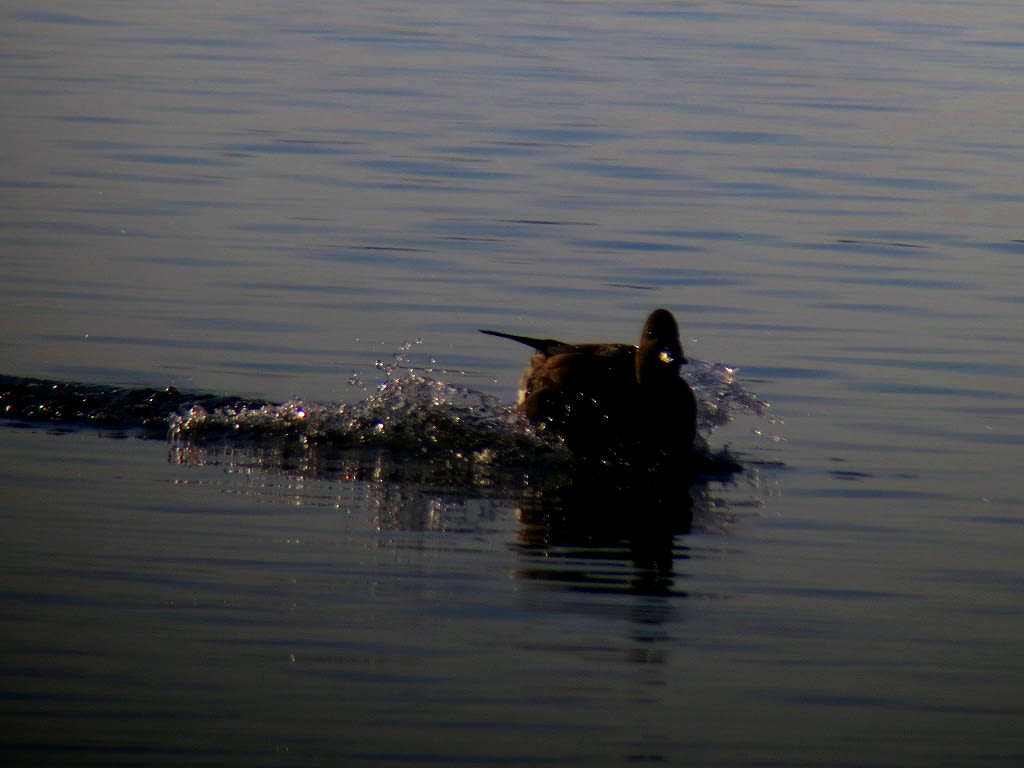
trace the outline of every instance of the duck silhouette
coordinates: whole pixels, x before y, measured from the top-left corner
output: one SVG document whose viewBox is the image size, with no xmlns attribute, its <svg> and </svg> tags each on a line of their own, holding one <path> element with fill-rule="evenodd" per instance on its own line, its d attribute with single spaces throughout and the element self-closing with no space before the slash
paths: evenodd
<svg viewBox="0 0 1024 768">
<path fill-rule="evenodd" d="M 677 322 L 670 311 L 660 308 L 652 312 L 645 322 L 638 346 L 618 343 L 575 344 L 481 329 L 482 333 L 519 342 L 535 349 L 521 380 L 518 408 L 532 421 L 561 437 L 569 449 L 580 457 L 618 461 L 638 467 L 686 462 L 692 452 L 696 429 L 696 399 L 688 384 L 680 376 L 680 366 L 685 363 Z"/>
</svg>

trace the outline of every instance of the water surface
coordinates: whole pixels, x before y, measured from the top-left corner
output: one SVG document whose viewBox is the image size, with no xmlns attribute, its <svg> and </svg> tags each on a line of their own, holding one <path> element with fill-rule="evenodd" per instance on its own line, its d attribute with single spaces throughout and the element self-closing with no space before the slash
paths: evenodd
<svg viewBox="0 0 1024 768">
<path fill-rule="evenodd" d="M 691 490 L 693 523 L 637 530 L 634 498 L 552 495 L 548 471 L 498 460 L 480 472 L 434 454 L 411 456 L 387 444 L 348 454 L 254 440 L 144 439 L 135 431 L 52 422 L 0 422 L 3 654 L 0 688 L 5 762 L 60 764 L 622 765 L 643 761 L 701 765 L 1017 765 L 1021 760 L 1022 484 L 1018 468 L 1024 429 L 1020 356 L 1022 261 L 1021 17 L 1016 3 L 991 0 L 952 3 L 460 2 L 440 3 L 158 4 L 7 4 L 2 16 L 0 374 L 99 387 L 203 392 L 268 403 L 356 406 L 408 374 L 508 407 L 514 397 L 523 351 L 475 332 L 480 326 L 569 340 L 634 340 L 648 311 L 664 305 L 680 318 L 687 354 L 771 404 L 704 427 L 713 451 L 728 445 L 746 469 Z M 451 414 L 445 400 L 412 411 Z"/>
</svg>

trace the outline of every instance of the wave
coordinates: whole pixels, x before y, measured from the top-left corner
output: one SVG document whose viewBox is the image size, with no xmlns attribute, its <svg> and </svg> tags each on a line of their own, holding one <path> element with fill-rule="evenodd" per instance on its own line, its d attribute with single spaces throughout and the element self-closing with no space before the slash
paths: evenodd
<svg viewBox="0 0 1024 768">
<path fill-rule="evenodd" d="M 280 404 L 236 396 L 181 391 L 176 388 L 130 388 L 0 375 L 0 415 L 13 420 L 136 432 L 142 437 L 167 439 L 187 453 L 217 442 L 230 441 L 279 452 L 283 457 L 298 446 L 311 451 L 386 451 L 392 458 L 454 464 L 469 463 L 475 467 L 538 468 L 572 464 L 572 457 L 557 439 L 531 424 L 516 410 L 496 397 L 407 365 L 408 344 L 387 364 L 377 362 L 383 378 L 373 385 L 362 385 L 367 397 L 355 403 L 308 403 L 296 398 Z M 698 430 L 705 437 L 738 414 L 763 415 L 768 405 L 740 386 L 734 367 L 692 360 L 685 373 L 699 401 Z M 706 471 L 733 472 L 737 464 L 727 451 L 712 452 L 704 441 L 699 454 L 707 461 Z"/>
</svg>

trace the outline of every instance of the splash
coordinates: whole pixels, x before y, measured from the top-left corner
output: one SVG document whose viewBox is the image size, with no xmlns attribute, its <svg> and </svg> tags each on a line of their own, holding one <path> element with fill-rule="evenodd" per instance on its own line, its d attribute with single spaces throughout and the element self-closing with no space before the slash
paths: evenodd
<svg viewBox="0 0 1024 768">
<path fill-rule="evenodd" d="M 566 452 L 560 443 L 538 432 L 521 415 L 492 396 L 409 370 L 399 375 L 394 372 L 365 399 L 355 404 L 307 404 L 299 400 L 276 404 L 208 409 L 198 404 L 170 417 L 169 432 L 172 441 L 208 436 L 247 435 L 254 438 L 278 436 L 300 438 L 304 443 L 327 444 L 341 448 L 377 448 L 426 458 L 442 455 L 488 462 L 530 463 L 544 459 L 563 458 Z"/>
<path fill-rule="evenodd" d="M 714 429 L 730 422 L 738 415 L 754 415 L 762 418 L 766 414 L 769 404 L 744 388 L 740 383 L 737 368 L 720 363 L 708 363 L 690 358 L 683 375 L 693 389 L 698 401 L 698 429 L 706 434 L 710 434 Z"/>
<path fill-rule="evenodd" d="M 0 376 L 0 414 L 14 419 L 140 430 L 151 437 L 167 437 L 174 443 L 230 439 L 244 442 L 281 441 L 304 446 L 329 446 L 333 448 L 385 450 L 396 457 L 421 458 L 434 462 L 471 462 L 475 465 L 553 466 L 572 460 L 561 441 L 531 424 L 511 406 L 493 396 L 456 383 L 462 372 L 439 369 L 432 359 L 425 365 L 413 364 L 412 348 L 421 343 L 418 339 L 402 346 L 388 361 L 378 360 L 373 368 L 380 373 L 376 383 L 366 384 L 354 373 L 349 382 L 363 389 L 366 397 L 355 403 L 307 403 L 297 398 L 280 404 L 226 396 L 182 392 L 176 389 L 124 388 Z M 704 437 L 741 414 L 764 415 L 768 405 L 741 386 L 734 367 L 692 360 L 685 373 L 699 400 L 698 428 Z"/>
</svg>

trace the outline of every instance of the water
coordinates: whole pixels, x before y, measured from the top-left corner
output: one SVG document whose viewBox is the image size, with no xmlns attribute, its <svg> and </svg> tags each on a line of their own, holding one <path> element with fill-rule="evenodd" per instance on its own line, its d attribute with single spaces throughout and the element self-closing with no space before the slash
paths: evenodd
<svg viewBox="0 0 1024 768">
<path fill-rule="evenodd" d="M 443 3 L 157 4 L 9 4 L 2 12 L 0 374 L 131 392 L 201 392 L 316 414 L 344 432 L 363 407 L 406 429 L 414 443 L 322 441 L 317 430 L 266 435 L 278 411 L 219 421 L 217 434 L 62 421 L 0 421 L 2 504 L 0 747 L 5 764 L 621 765 L 644 761 L 706 765 L 922 766 L 1020 764 L 1022 593 L 1021 373 L 1021 19 L 1017 3 L 452 2 Z M 676 313 L 707 405 L 733 380 L 725 418 L 702 417 L 711 452 L 728 448 L 745 469 L 691 488 L 689 520 L 682 499 L 579 481 L 510 414 L 524 351 L 476 333 L 482 327 L 575 340 L 632 341 L 654 306 Z M 415 418 L 461 415 L 481 406 L 490 433 L 446 431 L 424 451 Z M 637 526 L 637 510 L 661 511 L 664 524 Z"/>
</svg>

